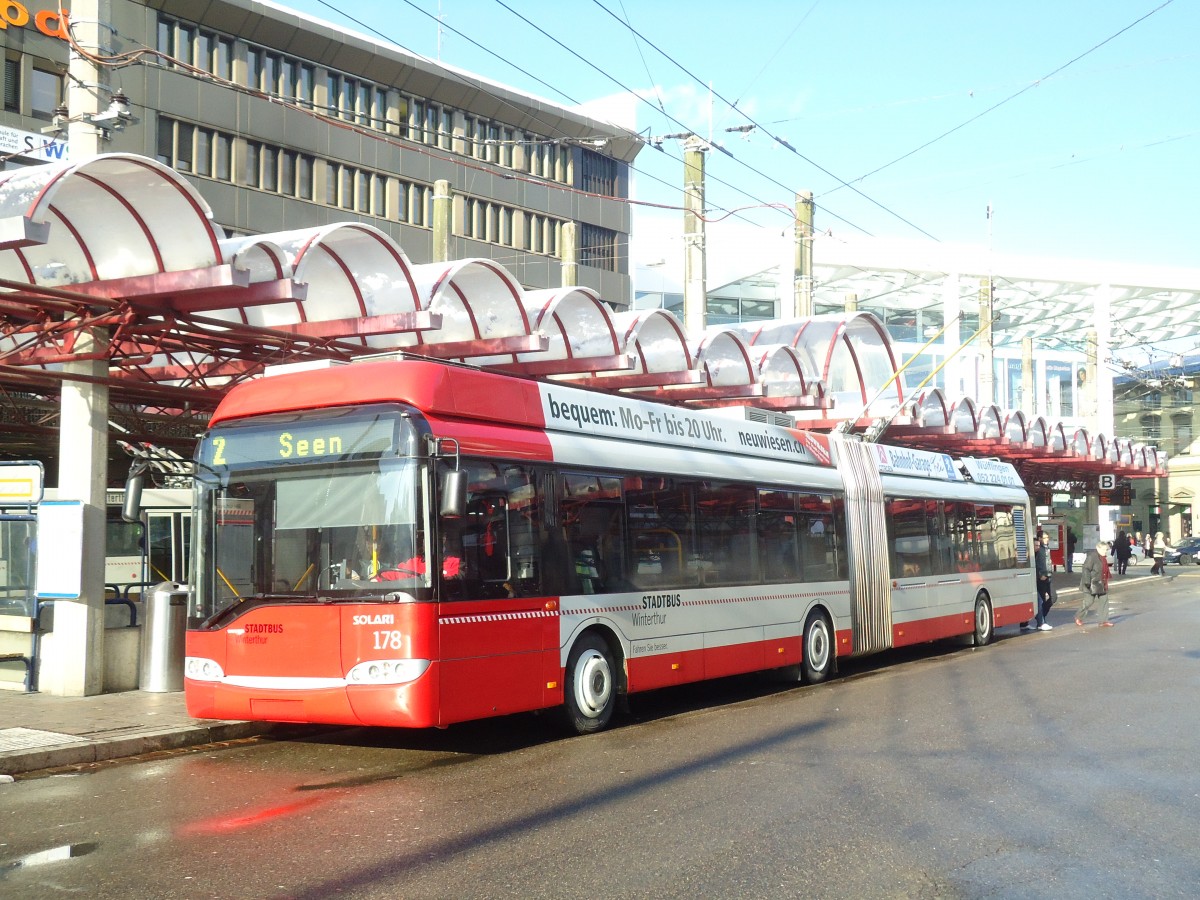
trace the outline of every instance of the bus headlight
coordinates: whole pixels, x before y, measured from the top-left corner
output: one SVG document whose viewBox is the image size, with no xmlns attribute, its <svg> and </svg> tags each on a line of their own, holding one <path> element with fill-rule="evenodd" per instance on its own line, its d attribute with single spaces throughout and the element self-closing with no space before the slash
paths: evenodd
<svg viewBox="0 0 1200 900">
<path fill-rule="evenodd" d="M 221 681 L 225 677 L 222 667 L 213 660 L 200 657 L 186 657 L 184 667 L 185 676 L 193 680 L 204 681 Z"/>
<path fill-rule="evenodd" d="M 397 660 L 385 660 L 363 661 L 353 667 L 347 675 L 346 682 L 350 685 L 360 684 L 366 685 L 402 684 L 416 680 L 428 669 L 430 662 L 425 659 L 401 659 Z"/>
</svg>

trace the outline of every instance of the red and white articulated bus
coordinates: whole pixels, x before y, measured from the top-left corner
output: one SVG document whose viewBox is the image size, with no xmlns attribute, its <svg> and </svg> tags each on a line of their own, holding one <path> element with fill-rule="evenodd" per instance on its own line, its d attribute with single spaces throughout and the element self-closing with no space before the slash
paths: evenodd
<svg viewBox="0 0 1200 900">
<path fill-rule="evenodd" d="M 188 712 L 195 717 L 423 727 L 559 706 L 580 734 L 605 728 L 620 695 L 751 671 L 777 669 L 812 683 L 829 678 L 839 658 L 956 636 L 986 645 L 996 628 L 1033 617 L 1029 498 L 1010 465 L 846 440 L 615 395 L 408 357 L 268 377 L 234 388 L 222 402 L 198 448 L 193 589 L 186 642 L 185 685 Z"/>
</svg>

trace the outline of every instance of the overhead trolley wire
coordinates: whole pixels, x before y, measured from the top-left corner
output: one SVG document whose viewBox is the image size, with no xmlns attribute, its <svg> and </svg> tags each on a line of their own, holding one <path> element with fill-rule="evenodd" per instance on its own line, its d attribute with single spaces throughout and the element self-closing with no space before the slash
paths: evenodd
<svg viewBox="0 0 1200 900">
<path fill-rule="evenodd" d="M 783 138 L 774 134 L 762 124 L 714 89 L 712 94 L 723 103 L 735 110 L 749 123 L 796 156 L 836 181 L 842 186 L 847 187 L 869 202 L 933 240 L 937 242 L 938 238 L 900 214 L 868 195 L 823 166 L 803 154 Z M 592 0 L 597 6 L 648 44 L 666 59 L 699 84 L 706 86 L 704 81 L 631 26 L 624 22 L 598 0 Z M 755 173 L 791 193 L 796 193 L 793 189 L 740 160 L 727 150 L 720 148 L 728 155 Z M 511 10 L 502 0 L 495 0 L 502 6 Z"/>
<path fill-rule="evenodd" d="M 497 4 L 503 8 L 551 41 L 631 95 L 636 97 L 643 102 L 651 105 L 648 100 L 598 65 L 567 45 L 521 13 L 516 11 L 503 0 L 494 0 Z M 745 168 L 769 182 L 781 188 L 791 194 L 795 194 L 795 189 L 790 187 L 742 160 L 725 148 L 717 146 L 719 150 Z M 634 34 L 643 39 L 648 44 L 670 61 L 679 65 L 652 42 L 644 38 L 634 29 L 602 5 L 596 4 Z M 713 176 L 706 176 L 744 195 L 757 200 L 764 205 L 768 204 L 747 191 Z M 689 133 L 694 133 L 693 129 L 672 114 L 663 111 L 664 115 L 672 122 Z M 867 230 L 826 209 L 825 211 L 849 225 L 868 234 Z M 721 98 L 723 102 L 729 102 Z M 834 177 L 831 173 L 827 173 Z"/>
<path fill-rule="evenodd" d="M 858 177 L 850 184 L 843 185 L 848 187 L 882 171 L 914 155 L 962 129 L 1041 84 L 1115 39 L 1175 1 L 1165 0 L 1161 4 L 1090 48 L 1038 79 L 1026 85 L 1019 90 L 943 133 L 894 159 Z M 835 193 L 841 186 L 831 189 L 828 193 Z"/>
</svg>

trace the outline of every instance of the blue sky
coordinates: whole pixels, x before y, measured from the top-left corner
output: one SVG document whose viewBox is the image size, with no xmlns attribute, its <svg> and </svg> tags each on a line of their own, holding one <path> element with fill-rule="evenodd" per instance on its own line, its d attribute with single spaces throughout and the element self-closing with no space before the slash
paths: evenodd
<svg viewBox="0 0 1200 900">
<path fill-rule="evenodd" d="M 716 137 L 733 156 L 713 151 L 708 160 L 708 204 L 714 218 L 737 208 L 739 220 L 777 234 L 789 221 L 765 204 L 793 205 L 795 190 L 813 190 L 817 202 L 816 229 L 850 237 L 864 235 L 990 245 L 998 252 L 1200 268 L 1196 221 L 1200 206 L 1200 6 L 1195 0 L 1124 0 L 1101 4 L 1079 0 L 902 3 L 879 0 L 793 0 L 741 3 L 590 0 L 293 0 L 283 5 L 568 106 L 634 92 L 647 99 L 617 103 L 636 115 L 635 129 L 652 136 L 688 130 Z M 682 174 L 678 144 L 666 142 L 667 154 L 648 146 L 635 161 L 635 200 L 679 205 Z M 657 220 L 679 221 L 681 213 L 635 209 L 635 240 Z M 752 122 L 759 126 L 745 137 L 722 130 Z"/>
</svg>

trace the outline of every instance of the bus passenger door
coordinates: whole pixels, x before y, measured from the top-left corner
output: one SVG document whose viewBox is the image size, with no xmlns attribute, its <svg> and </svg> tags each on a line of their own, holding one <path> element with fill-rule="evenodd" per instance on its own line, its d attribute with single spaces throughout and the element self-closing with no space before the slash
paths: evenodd
<svg viewBox="0 0 1200 900">
<path fill-rule="evenodd" d="M 890 498 L 886 502 L 889 563 L 892 587 L 891 596 L 894 647 L 931 640 L 930 601 L 927 582 L 932 572 L 932 557 L 924 500 L 911 498 Z"/>
<path fill-rule="evenodd" d="M 557 650 L 557 618 L 539 589 L 537 546 L 540 512 L 531 477 L 525 467 L 475 462 L 469 466 L 470 484 L 466 514 L 459 520 L 441 520 L 442 566 L 440 623 L 442 716 L 448 722 L 535 709 L 543 706 L 546 632 L 552 629 Z"/>
</svg>

